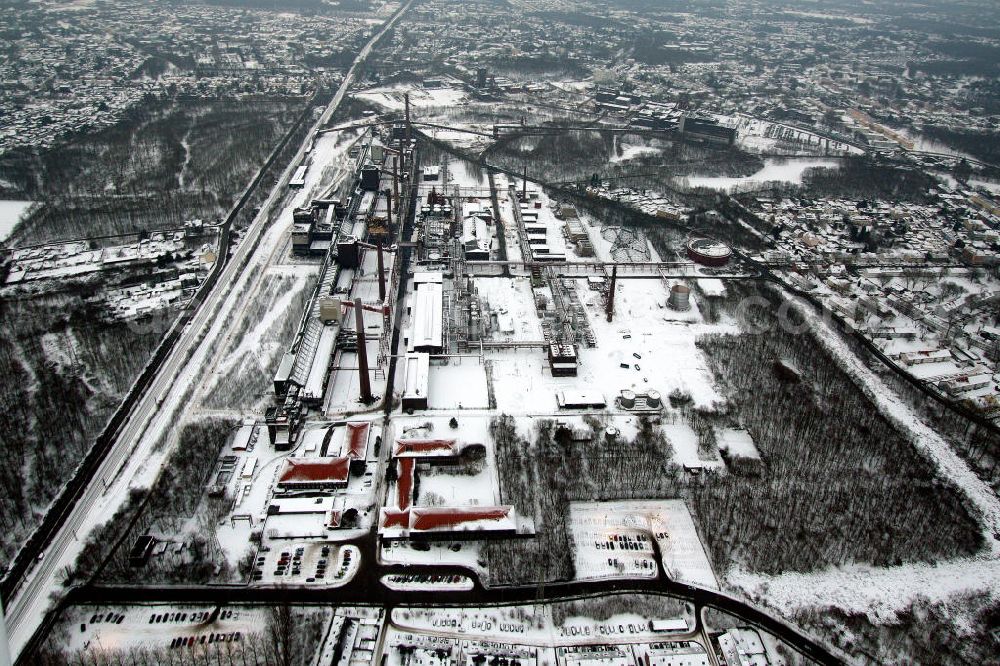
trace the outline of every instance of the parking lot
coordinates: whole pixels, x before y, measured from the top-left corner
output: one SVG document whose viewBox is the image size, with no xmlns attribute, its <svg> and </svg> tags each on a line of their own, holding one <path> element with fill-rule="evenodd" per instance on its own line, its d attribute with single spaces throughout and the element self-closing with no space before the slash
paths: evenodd
<svg viewBox="0 0 1000 666">
<path fill-rule="evenodd" d="M 346 583 L 354 576 L 360 563 L 360 551 L 353 545 L 342 546 L 327 542 L 293 542 L 284 545 L 273 542 L 258 552 L 251 575 L 251 583 L 267 585 L 287 585 L 291 584 L 304 585 L 334 586 Z"/>
</svg>

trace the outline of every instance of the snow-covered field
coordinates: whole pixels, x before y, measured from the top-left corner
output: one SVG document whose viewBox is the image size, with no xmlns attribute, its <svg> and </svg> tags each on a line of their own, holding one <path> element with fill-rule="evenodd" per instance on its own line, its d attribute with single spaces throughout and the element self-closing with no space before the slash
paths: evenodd
<svg viewBox="0 0 1000 666">
<path fill-rule="evenodd" d="M 792 158 L 786 160 L 770 159 L 765 161 L 765 166 L 750 176 L 742 177 L 708 176 L 687 176 L 677 180 L 685 186 L 692 188 L 708 188 L 723 191 L 739 190 L 748 186 L 756 186 L 771 182 L 778 182 L 797 185 L 802 184 L 802 177 L 805 171 L 812 168 L 821 168 L 834 169 L 839 167 L 839 161 L 834 159 L 810 159 Z"/>
<path fill-rule="evenodd" d="M 726 428 L 717 430 L 716 435 L 718 443 L 719 449 L 726 452 L 731 457 L 736 458 L 759 459 L 760 455 L 751 436 L 746 430 Z"/>
<path fill-rule="evenodd" d="M 698 450 L 699 442 L 697 433 L 686 423 L 664 424 L 662 429 L 673 450 L 673 462 L 686 468 L 724 468 L 723 462 L 717 457 L 705 458 L 700 456 Z"/>
<path fill-rule="evenodd" d="M 390 111 L 402 111 L 405 107 L 405 94 L 409 94 L 411 108 L 450 107 L 461 106 L 467 98 L 466 94 L 460 89 L 448 87 L 432 88 L 425 88 L 417 86 L 402 85 L 382 88 L 373 88 L 354 94 L 357 98 L 370 102 Z"/>
<path fill-rule="evenodd" d="M 430 409 L 484 409 L 488 407 L 487 381 L 485 369 L 478 358 L 455 358 L 443 363 L 436 362 L 431 365 L 429 376 L 429 390 L 428 405 Z"/>
<path fill-rule="evenodd" d="M 727 582 L 743 590 L 749 597 L 761 599 L 787 616 L 801 609 L 835 607 L 851 613 L 865 614 L 875 623 L 893 623 L 897 614 L 918 599 L 943 600 L 971 593 L 985 592 L 995 599 L 1000 598 L 1000 560 L 991 557 L 957 559 L 937 564 L 910 564 L 894 567 L 879 568 L 856 565 L 834 568 L 812 573 L 789 573 L 773 576 L 754 574 L 738 569 L 731 570 L 727 577 Z"/>
<path fill-rule="evenodd" d="M 723 403 L 703 354 L 694 344 L 698 336 L 709 333 L 736 333 L 739 329 L 732 323 L 707 324 L 702 321 L 693 292 L 691 309 L 683 313 L 667 307 L 668 290 L 661 281 L 646 279 L 618 279 L 614 322 L 607 323 L 602 294 L 588 289 L 586 279 L 578 279 L 576 287 L 597 341 L 596 348 L 579 348 L 579 368 L 577 377 L 552 377 L 547 361 L 537 348 L 489 352 L 487 358 L 492 367 L 498 410 L 509 414 L 551 414 L 558 410 L 556 393 L 567 390 L 601 392 L 610 408 L 619 392 L 626 389 L 641 393 L 656 389 L 664 399 L 675 390 L 690 396 L 696 406 L 707 408 Z M 491 299 L 490 308 L 503 307 L 511 317 L 511 339 L 530 339 L 541 329 L 530 291 L 519 283 L 517 288 L 505 289 L 503 280 L 476 280 L 491 285 L 484 292 L 493 298 L 502 297 L 503 306 L 495 306 Z"/>
</svg>

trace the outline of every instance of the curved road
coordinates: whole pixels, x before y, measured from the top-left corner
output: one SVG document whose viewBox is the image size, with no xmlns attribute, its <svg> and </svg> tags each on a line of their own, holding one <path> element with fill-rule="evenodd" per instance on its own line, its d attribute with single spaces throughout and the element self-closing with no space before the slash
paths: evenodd
<svg viewBox="0 0 1000 666">
<path fill-rule="evenodd" d="M 159 432 L 174 421 L 174 415 L 186 401 L 185 388 L 197 373 L 197 353 L 210 347 L 216 330 L 216 317 L 228 297 L 237 297 L 232 288 L 258 245 L 271 220 L 272 209 L 284 196 L 288 180 L 302 159 L 315 131 L 327 123 L 340 104 L 374 46 L 411 6 L 415 0 L 409 0 L 375 34 L 358 54 L 341 85 L 273 189 L 220 277 L 218 284 L 200 305 L 142 399 L 138 401 L 101 464 L 34 569 L 28 572 L 16 595 L 5 604 L 12 656 L 16 657 L 33 634 L 50 603 L 49 593 L 61 590 L 60 573 L 73 566 L 89 530 L 106 520 L 127 489 L 130 479 L 124 479 L 119 483 L 118 478 L 133 459 L 140 461 L 154 451 L 157 437 L 144 435 Z M 117 499 L 109 494 L 109 490 L 117 490 Z"/>
<path fill-rule="evenodd" d="M 417 569 L 400 564 L 380 564 L 374 559 L 375 536 L 368 536 L 348 542 L 361 548 L 366 566 L 351 580 L 339 588 L 301 587 L 296 588 L 240 585 L 220 586 L 83 586 L 72 589 L 66 600 L 66 604 L 151 603 L 203 603 L 221 605 L 229 603 L 249 603 L 272 604 L 284 602 L 304 604 L 375 605 L 390 609 L 397 606 L 476 607 L 485 605 L 530 604 L 540 601 L 550 602 L 611 593 L 641 593 L 666 595 L 688 601 L 695 606 L 696 632 L 701 629 L 703 608 L 713 608 L 735 616 L 748 624 L 772 634 L 806 657 L 820 664 L 843 664 L 842 660 L 822 645 L 787 623 L 736 597 L 670 580 L 660 572 L 655 579 L 551 582 L 541 587 L 534 585 L 485 587 L 474 572 L 460 566 L 438 565 L 421 566 Z M 471 578 L 474 583 L 473 591 L 392 591 L 382 584 L 379 579 L 387 574 L 404 572 L 431 575 L 462 575 Z"/>
</svg>

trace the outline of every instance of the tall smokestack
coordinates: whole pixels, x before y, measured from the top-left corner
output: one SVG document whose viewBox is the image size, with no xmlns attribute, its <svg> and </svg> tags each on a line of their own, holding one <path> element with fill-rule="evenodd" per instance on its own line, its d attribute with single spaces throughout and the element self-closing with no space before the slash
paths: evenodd
<svg viewBox="0 0 1000 666">
<path fill-rule="evenodd" d="M 607 296 L 606 311 L 607 322 L 612 322 L 614 313 L 614 303 L 616 286 L 617 272 L 617 264 L 613 268 L 611 279 Z"/>
<path fill-rule="evenodd" d="M 357 351 L 359 371 L 360 395 L 361 402 L 365 404 L 370 404 L 374 401 L 371 392 L 370 379 L 367 355 L 365 330 L 364 325 L 363 305 L 361 298 L 356 298 L 354 302 L 356 334 L 357 338 Z"/>
<path fill-rule="evenodd" d="M 384 303 L 386 298 L 386 288 L 384 268 L 383 249 L 381 242 L 377 243 L 377 266 L 379 282 L 379 297 L 380 303 Z"/>
<path fill-rule="evenodd" d="M 399 203 L 399 170 L 401 157 L 402 153 L 400 153 L 393 156 L 393 182 L 394 194 L 397 204 Z"/>
<path fill-rule="evenodd" d="M 392 194 L 390 190 L 386 189 L 385 192 L 387 199 L 387 224 L 390 229 L 392 225 L 392 217 L 393 207 L 392 198 Z"/>
<path fill-rule="evenodd" d="M 525 164 L 523 168 L 522 196 L 522 202 L 527 202 L 527 165 Z"/>
<path fill-rule="evenodd" d="M 411 131 L 412 133 L 410 110 L 410 101 L 408 92 L 404 94 L 405 110 L 406 139 L 406 148 L 408 148 L 411 140 Z"/>
</svg>

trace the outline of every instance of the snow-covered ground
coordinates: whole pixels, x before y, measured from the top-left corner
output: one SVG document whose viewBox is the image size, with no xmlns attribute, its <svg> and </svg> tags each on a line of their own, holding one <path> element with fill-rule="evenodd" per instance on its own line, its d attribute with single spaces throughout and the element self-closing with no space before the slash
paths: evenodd
<svg viewBox="0 0 1000 666">
<path fill-rule="evenodd" d="M 621 144 L 622 151 L 622 155 L 614 154 L 609 158 L 612 163 L 624 162 L 643 155 L 653 155 L 660 152 L 657 148 L 646 146 Z"/>
<path fill-rule="evenodd" d="M 747 186 L 760 185 L 771 182 L 778 182 L 798 185 L 802 183 L 802 177 L 805 171 L 812 168 L 823 168 L 832 169 L 839 168 L 839 161 L 834 159 L 810 158 L 790 158 L 785 160 L 775 159 L 765 160 L 765 166 L 750 176 L 742 177 L 708 176 L 688 176 L 677 179 L 680 184 L 692 188 L 708 188 L 723 191 L 738 190 Z"/>
<path fill-rule="evenodd" d="M 726 429 L 718 429 L 716 433 L 719 449 L 726 452 L 732 458 L 760 459 L 760 455 L 750 434 L 746 430 L 725 428 Z"/>
<path fill-rule="evenodd" d="M 737 568 L 728 572 L 727 582 L 741 589 L 751 598 L 761 599 L 787 616 L 800 609 L 835 607 L 847 612 L 865 614 L 875 623 L 893 623 L 897 613 L 905 609 L 913 602 L 921 598 L 936 601 L 971 593 L 985 592 L 995 599 L 1000 597 L 1000 560 L 988 557 L 957 559 L 937 564 L 910 564 L 894 567 L 879 568 L 856 565 L 834 568 L 812 573 L 789 573 L 773 576 L 750 573 Z"/>
<path fill-rule="evenodd" d="M 510 414 L 551 414 L 558 410 L 556 393 L 567 390 L 601 392 L 610 408 L 620 392 L 626 389 L 641 393 L 656 389 L 664 399 L 674 390 L 691 396 L 695 406 L 709 408 L 724 403 L 703 354 L 694 344 L 698 336 L 709 333 L 737 333 L 737 325 L 727 322 L 708 324 L 703 322 L 693 292 L 691 297 L 692 307 L 687 311 L 676 311 L 667 306 L 668 290 L 661 281 L 645 279 L 618 279 L 614 322 L 606 322 L 604 300 L 600 292 L 589 290 L 586 279 L 578 279 L 576 288 L 597 341 L 596 348 L 579 348 L 579 368 L 577 377 L 553 377 L 548 370 L 548 362 L 538 348 L 487 352 L 487 360 L 492 366 L 493 384 L 498 410 Z M 519 284 L 517 288 L 504 289 L 502 280 L 476 280 L 491 285 L 485 292 L 493 298 L 503 297 L 503 306 L 514 318 L 512 339 L 530 339 L 540 327 L 530 291 Z"/>
<path fill-rule="evenodd" d="M 357 98 L 370 102 L 390 111 L 402 111 L 405 107 L 405 94 L 409 94 L 411 108 L 448 107 L 448 108 L 461 106 L 468 97 L 461 89 L 449 87 L 425 88 L 414 85 L 399 85 L 390 87 L 373 88 L 354 94 Z"/>
<path fill-rule="evenodd" d="M 674 424 L 663 424 L 662 429 L 673 450 L 673 462 L 686 468 L 724 468 L 723 462 L 716 456 L 704 458 L 698 454 L 699 442 L 697 433 L 686 423 L 678 423 Z"/>
<path fill-rule="evenodd" d="M 35 202 L 31 201 L 15 200 L 0 200 L 0 242 L 6 240 L 12 233 L 18 223 L 22 220 L 26 213 Z"/>
<path fill-rule="evenodd" d="M 543 339 L 542 327 L 535 310 L 530 280 L 526 277 L 514 277 L 509 279 L 503 278 L 476 278 L 474 283 L 483 306 L 483 312 L 491 317 L 491 339 L 499 341 L 539 341 Z"/>
<path fill-rule="evenodd" d="M 432 363 L 429 374 L 429 390 L 428 405 L 430 409 L 484 409 L 488 407 L 487 381 L 485 369 L 479 358 L 451 358 L 445 363 Z"/>
</svg>

